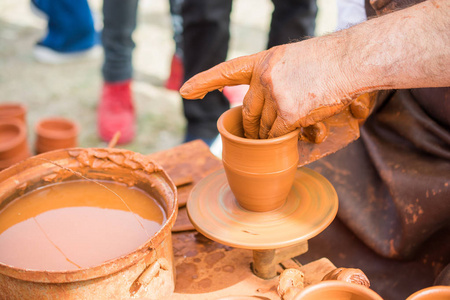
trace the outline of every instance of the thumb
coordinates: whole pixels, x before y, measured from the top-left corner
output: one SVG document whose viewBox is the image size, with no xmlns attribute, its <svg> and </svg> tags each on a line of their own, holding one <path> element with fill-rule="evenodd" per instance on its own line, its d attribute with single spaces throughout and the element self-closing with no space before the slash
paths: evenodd
<svg viewBox="0 0 450 300">
<path fill-rule="evenodd" d="M 185 83 L 180 89 L 180 93 L 183 98 L 190 99 L 201 99 L 209 92 L 217 89 L 221 89 L 225 86 L 230 86 L 244 84 L 250 84 L 253 68 L 257 59 L 258 54 L 240 57 L 220 64 L 210 69 L 200 73 L 194 76 Z"/>
</svg>

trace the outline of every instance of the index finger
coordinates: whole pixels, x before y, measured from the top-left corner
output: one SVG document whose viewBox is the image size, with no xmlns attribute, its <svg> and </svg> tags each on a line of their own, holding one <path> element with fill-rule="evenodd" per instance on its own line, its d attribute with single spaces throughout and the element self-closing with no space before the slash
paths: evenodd
<svg viewBox="0 0 450 300">
<path fill-rule="evenodd" d="M 230 86 L 250 83 L 257 54 L 240 57 L 220 64 L 210 69 L 200 73 L 194 76 L 190 79 L 181 87 L 180 92 L 183 98 L 190 99 L 201 99 L 209 92 L 217 89 L 221 89 L 225 86 Z"/>
</svg>

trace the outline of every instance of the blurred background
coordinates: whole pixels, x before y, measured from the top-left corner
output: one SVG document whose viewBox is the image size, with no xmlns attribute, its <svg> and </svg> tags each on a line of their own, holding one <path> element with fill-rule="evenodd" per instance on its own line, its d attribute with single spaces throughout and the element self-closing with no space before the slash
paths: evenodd
<svg viewBox="0 0 450 300">
<path fill-rule="evenodd" d="M 1 0 L 0 5 L 0 103 L 17 102 L 24 104 L 28 108 L 27 123 L 30 147 L 34 145 L 34 127 L 41 118 L 57 116 L 68 118 L 77 122 L 80 127 L 78 142 L 80 147 L 105 147 L 106 143 L 99 139 L 96 126 L 96 108 L 99 100 L 102 83 L 101 68 L 103 58 L 58 65 L 50 65 L 37 62 L 32 55 L 32 48 L 38 40 L 45 35 L 46 21 L 32 13 L 29 0 Z M 182 110 L 181 99 L 178 92 L 165 89 L 164 84 L 169 75 L 171 59 L 175 48 L 168 0 L 140 0 L 138 12 L 138 25 L 134 35 L 136 46 L 133 58 L 135 71 L 133 87 L 138 124 L 137 136 L 132 143 L 119 147 L 146 154 L 174 147 L 183 141 L 185 122 Z M 230 47 L 228 59 L 261 51 L 265 48 L 273 7 L 270 0 L 234 0 L 233 4 Z M 335 0 L 318 0 L 319 9 L 316 21 L 316 35 L 322 35 L 334 30 L 336 25 L 337 11 Z M 88 2 L 100 27 L 102 20 L 102 0 L 92 0 Z"/>
</svg>

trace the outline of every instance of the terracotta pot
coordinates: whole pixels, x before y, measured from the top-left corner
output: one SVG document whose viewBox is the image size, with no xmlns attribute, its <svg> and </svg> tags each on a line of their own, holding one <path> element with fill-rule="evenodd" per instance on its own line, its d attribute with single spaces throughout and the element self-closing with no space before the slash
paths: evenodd
<svg viewBox="0 0 450 300">
<path fill-rule="evenodd" d="M 11 118 L 9 119 L 0 119 L 0 170 L 4 169 L 30 156 L 27 140 L 27 136 L 25 123 L 17 119 Z"/>
<path fill-rule="evenodd" d="M 147 193 L 159 202 L 166 213 L 166 221 L 157 233 L 136 249 L 130 253 L 92 267 L 66 271 L 40 271 L 13 267 L 0 262 L 0 298 L 11 299 L 128 299 L 132 297 L 155 299 L 167 299 L 174 291 L 174 271 L 171 229 L 175 221 L 177 213 L 177 202 L 175 186 L 164 170 L 144 156 L 130 151 L 114 149 L 75 148 L 49 152 L 29 158 L 12 167 L 0 172 L 0 208 L 24 194 L 46 185 L 66 181 L 79 180 L 79 176 L 64 168 L 68 168 L 91 179 L 112 181 L 117 180 L 123 181 L 135 186 Z"/>
<path fill-rule="evenodd" d="M 239 204 L 244 208 L 251 211 L 263 212 L 273 210 L 283 205 L 291 189 L 295 176 L 299 157 L 297 148 L 299 129 L 281 137 L 270 139 L 248 139 L 244 137 L 242 121 L 242 106 L 238 106 L 225 112 L 218 120 L 218 127 L 222 140 L 222 160 L 230 188 Z"/>
<path fill-rule="evenodd" d="M 382 300 L 382 298 L 375 292 L 367 287 L 356 284 L 335 280 L 328 280 L 309 286 L 296 295 L 295 300 L 321 300 L 325 299 L 342 300 Z"/>
<path fill-rule="evenodd" d="M 446 300 L 450 299 L 450 286 L 431 286 L 433 287 L 426 288 L 416 292 L 408 297 L 407 300 Z"/>
<path fill-rule="evenodd" d="M 3 103 L 5 104 L 0 104 L 0 120 L 5 119 L 11 119 L 9 118 L 17 119 L 25 123 L 26 117 L 26 108 L 24 105 L 17 103 Z"/>
<path fill-rule="evenodd" d="M 36 137 L 36 143 L 35 147 L 37 154 L 42 153 L 58 149 L 71 148 L 77 146 L 78 127 L 76 123 L 64 118 L 48 118 L 39 121 L 35 127 Z"/>
</svg>

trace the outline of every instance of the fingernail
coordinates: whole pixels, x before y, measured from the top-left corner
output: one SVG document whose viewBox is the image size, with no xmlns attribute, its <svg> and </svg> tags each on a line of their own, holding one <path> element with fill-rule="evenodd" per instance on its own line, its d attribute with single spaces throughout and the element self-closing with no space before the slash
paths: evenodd
<svg viewBox="0 0 450 300">
<path fill-rule="evenodd" d="M 187 95 L 192 91 L 192 87 L 190 83 L 185 83 L 180 89 L 180 93 L 182 96 L 186 96 Z"/>
</svg>

